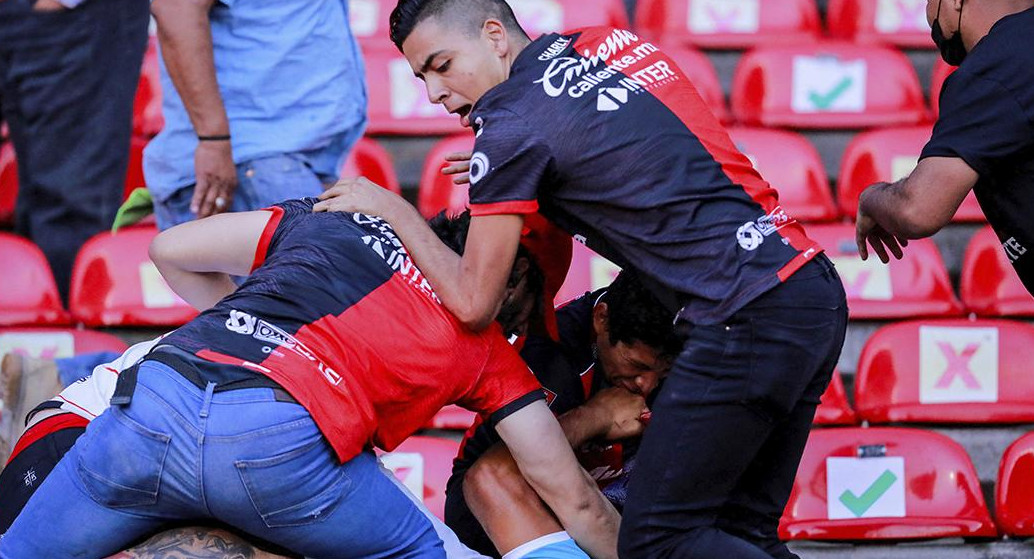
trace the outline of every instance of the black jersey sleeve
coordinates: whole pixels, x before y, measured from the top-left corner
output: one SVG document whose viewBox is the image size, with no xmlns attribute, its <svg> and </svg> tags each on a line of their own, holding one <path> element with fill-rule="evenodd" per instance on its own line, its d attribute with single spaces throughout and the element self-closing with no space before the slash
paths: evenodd
<svg viewBox="0 0 1034 559">
<path fill-rule="evenodd" d="M 1013 94 L 998 81 L 988 78 L 985 74 L 965 67 L 949 77 L 941 94 L 941 111 L 931 139 L 922 152 L 921 158 L 938 156 L 961 158 L 983 178 L 993 175 L 996 167 L 1023 153 L 1029 152 L 1034 142 L 1034 131 L 1027 116 Z"/>
<path fill-rule="evenodd" d="M 478 111 L 475 119 L 476 135 L 474 150 L 470 165 L 470 206 L 472 215 L 527 214 L 536 212 L 538 208 L 537 196 L 540 185 L 553 169 L 553 157 L 548 146 L 540 137 L 519 115 L 504 109 Z"/>
</svg>

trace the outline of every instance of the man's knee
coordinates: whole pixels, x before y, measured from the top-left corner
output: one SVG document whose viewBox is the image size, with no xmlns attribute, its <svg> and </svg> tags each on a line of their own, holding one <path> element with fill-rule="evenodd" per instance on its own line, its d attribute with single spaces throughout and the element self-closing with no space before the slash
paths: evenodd
<svg viewBox="0 0 1034 559">
<path fill-rule="evenodd" d="M 471 510 L 475 512 L 490 509 L 500 505 L 507 506 L 515 502 L 522 502 L 526 498 L 539 499 L 524 478 L 515 462 L 507 452 L 487 453 L 475 462 L 464 477 L 463 489 L 464 497 Z"/>
</svg>

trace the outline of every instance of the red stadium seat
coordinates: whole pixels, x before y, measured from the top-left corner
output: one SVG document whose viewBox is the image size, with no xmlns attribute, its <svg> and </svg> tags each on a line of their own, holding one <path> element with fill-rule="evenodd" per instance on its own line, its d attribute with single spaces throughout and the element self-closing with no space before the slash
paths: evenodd
<svg viewBox="0 0 1034 559">
<path fill-rule="evenodd" d="M 707 49 L 745 49 L 760 45 L 768 45 L 811 40 L 819 36 L 821 25 L 818 9 L 814 0 L 639 0 L 635 17 L 637 28 L 649 40 L 668 43 L 683 43 Z"/>
<path fill-rule="evenodd" d="M 744 55 L 737 66 L 732 87 L 732 109 L 735 117 L 743 124 L 771 127 L 790 127 L 815 129 L 858 128 L 918 124 L 927 120 L 927 110 L 918 78 L 908 58 L 900 52 L 890 48 L 862 46 L 839 42 L 824 42 L 808 45 L 778 46 L 763 46 Z"/>
<path fill-rule="evenodd" d="M 459 445 L 458 441 L 421 436 L 412 436 L 392 452 L 380 455 L 381 460 L 410 491 L 421 500 L 433 514 L 440 519 L 444 519 L 445 492 L 447 483 L 452 471 L 452 461 L 458 455 Z"/>
<path fill-rule="evenodd" d="M 827 426 L 838 425 L 855 425 L 859 422 L 857 416 L 848 403 L 847 396 L 842 377 L 838 370 L 834 370 L 831 381 L 826 391 L 822 396 L 814 418 L 814 424 Z"/>
<path fill-rule="evenodd" d="M 920 154 L 931 136 L 932 126 L 923 126 L 881 129 L 864 132 L 855 136 L 844 152 L 837 186 L 841 211 L 844 216 L 852 219 L 856 216 L 859 196 L 864 189 L 877 182 L 894 182 L 909 175 L 918 163 Z M 984 222 L 985 218 L 974 195 L 970 193 L 964 200 L 953 218 L 954 222 Z"/>
<path fill-rule="evenodd" d="M 792 132 L 757 128 L 731 128 L 729 134 L 736 146 L 749 158 L 763 178 L 775 187 L 779 193 L 780 204 L 789 214 L 801 221 L 831 221 L 838 217 L 827 175 L 818 153 L 809 141 L 801 135 Z"/>
<path fill-rule="evenodd" d="M 946 79 L 958 68 L 947 64 L 939 57 L 935 62 L 931 78 L 930 95 L 931 106 L 934 118 L 937 118 L 939 114 L 939 100 Z"/>
<path fill-rule="evenodd" d="M 0 325 L 63 325 L 69 323 L 69 316 L 62 306 L 61 299 L 50 267 L 42 251 L 33 243 L 21 237 L 0 232 L 0 262 L 4 262 L 3 271 L 0 275 Z"/>
<path fill-rule="evenodd" d="M 118 234 L 101 233 L 88 240 L 80 250 L 75 263 L 71 287 L 70 308 L 75 318 L 88 326 L 180 326 L 196 316 L 197 312 L 170 289 L 148 256 L 148 246 L 158 232 L 152 227 L 134 227 L 118 231 Z"/>
<path fill-rule="evenodd" d="M 454 405 L 450 405 L 441 409 L 432 419 L 426 428 L 465 431 L 472 425 L 477 417 L 475 413 Z"/>
<path fill-rule="evenodd" d="M 134 103 L 133 124 L 133 134 L 150 138 L 154 136 L 165 126 L 161 107 L 162 101 L 159 58 L 157 37 L 151 36 L 144 57 Z"/>
<path fill-rule="evenodd" d="M 401 194 L 401 190 L 391 157 L 388 151 L 373 139 L 363 137 L 358 141 L 339 171 L 340 177 L 355 177 L 362 176 L 383 187 L 397 194 Z"/>
<path fill-rule="evenodd" d="M 2 142 L 0 146 L 0 224 L 10 224 L 14 222 L 15 209 L 18 187 L 17 166 L 13 144 L 9 142 Z"/>
<path fill-rule="evenodd" d="M 1006 449 L 1001 461 L 996 484 L 996 505 L 995 509 L 997 524 L 1002 533 L 1009 536 L 1027 537 L 1034 536 L 1034 433 L 1028 433 L 1017 440 Z"/>
<path fill-rule="evenodd" d="M 448 113 L 444 107 L 430 102 L 423 82 L 414 76 L 411 68 L 405 58 L 393 49 L 367 49 L 364 53 L 369 103 L 368 110 L 369 124 L 367 133 L 374 134 L 430 136 L 463 132 L 459 117 Z"/>
<path fill-rule="evenodd" d="M 812 430 L 779 530 L 780 538 L 787 540 L 901 540 L 958 537 L 995 537 L 997 532 L 986 506 L 975 469 L 965 450 L 946 436 L 922 430 L 895 428 L 844 428 Z"/>
<path fill-rule="evenodd" d="M 622 28 L 629 28 L 627 13 L 622 0 L 595 0 L 591 2 L 576 0 L 510 0 L 510 4 L 522 26 L 533 39 L 542 34 L 570 30 L 582 27 L 605 25 Z M 363 48 L 395 49 L 390 42 L 388 26 L 389 16 L 396 4 L 396 0 L 349 0 L 350 27 Z"/>
<path fill-rule="evenodd" d="M 89 330 L 70 328 L 29 328 L 11 327 L 9 328 L 0 328 L 0 355 L 14 353 L 30 357 L 46 359 L 56 359 L 70 357 L 74 355 L 104 351 L 123 352 L 129 347 L 119 338 L 110 334 Z"/>
<path fill-rule="evenodd" d="M 935 49 L 926 17 L 927 0 L 830 0 L 827 7 L 827 26 L 831 36 L 840 39 L 853 41 L 860 44 L 884 44 L 901 48 L 916 49 Z"/>
<path fill-rule="evenodd" d="M 947 320 L 943 321 L 908 321 L 885 326 L 870 337 L 861 353 L 855 387 L 856 409 L 861 419 L 875 423 L 898 422 L 958 423 L 1011 423 L 1034 422 L 1034 378 L 1029 373 L 1029 364 L 1034 361 L 1034 327 L 1023 323 L 998 320 Z"/>
<path fill-rule="evenodd" d="M 573 246 L 571 262 L 567 276 L 555 299 L 557 304 L 561 305 L 583 295 L 584 293 L 605 287 L 611 284 L 620 271 L 619 267 L 582 244 L 575 242 Z"/>
<path fill-rule="evenodd" d="M 913 240 L 904 250 L 904 258 L 885 265 L 872 253 L 867 261 L 862 261 L 857 252 L 854 226 L 847 224 L 809 225 L 806 232 L 823 247 L 834 262 L 847 292 L 851 319 L 895 319 L 919 317 L 949 317 L 962 315 L 963 307 L 955 296 L 949 276 L 935 243 L 929 239 Z"/>
<path fill-rule="evenodd" d="M 130 149 L 130 154 L 123 194 L 123 200 L 127 199 L 131 192 L 137 188 L 146 187 L 146 184 L 143 171 L 143 152 L 149 140 L 142 137 L 135 136 L 131 138 Z"/>
<path fill-rule="evenodd" d="M 467 133 L 444 138 L 435 144 L 426 156 L 421 177 L 417 199 L 417 207 L 424 217 L 430 217 L 445 209 L 450 214 L 460 213 L 468 206 L 468 185 L 453 185 L 452 176 L 443 175 L 441 171 L 446 164 L 445 157 L 448 153 L 473 151 L 474 135 Z"/>
<path fill-rule="evenodd" d="M 1034 297 L 1026 290 L 1009 261 L 996 234 L 989 226 L 973 235 L 965 253 L 960 282 L 960 295 L 968 310 L 982 316 L 1015 316 L 1034 317 Z"/>
<path fill-rule="evenodd" d="M 675 44 L 662 46 L 663 51 L 671 57 L 696 89 L 709 108 L 723 124 L 729 124 L 732 119 L 731 114 L 726 106 L 724 94 L 717 73 L 707 56 L 699 51 L 689 47 Z"/>
</svg>

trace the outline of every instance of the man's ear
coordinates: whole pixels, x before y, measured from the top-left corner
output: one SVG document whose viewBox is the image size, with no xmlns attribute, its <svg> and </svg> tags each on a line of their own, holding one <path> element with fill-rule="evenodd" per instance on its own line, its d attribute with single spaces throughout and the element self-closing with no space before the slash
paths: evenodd
<svg viewBox="0 0 1034 559">
<path fill-rule="evenodd" d="M 500 20 L 491 18 L 485 21 L 482 28 L 482 37 L 489 41 L 496 55 L 500 57 L 505 57 L 510 53 L 509 34 L 505 26 Z"/>
<path fill-rule="evenodd" d="M 606 302 L 598 302 L 593 309 L 593 328 L 594 332 L 597 337 L 605 335 L 609 335 L 609 310 Z"/>
</svg>

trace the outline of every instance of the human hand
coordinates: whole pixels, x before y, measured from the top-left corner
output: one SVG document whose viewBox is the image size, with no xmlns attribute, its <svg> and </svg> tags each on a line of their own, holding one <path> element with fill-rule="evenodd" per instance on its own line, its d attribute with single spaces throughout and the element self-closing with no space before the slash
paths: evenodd
<svg viewBox="0 0 1034 559">
<path fill-rule="evenodd" d="M 320 201 L 313 208 L 313 212 L 337 212 L 360 213 L 382 217 L 388 219 L 388 214 L 400 203 L 405 203 L 401 197 L 363 177 L 342 179 L 319 196 Z"/>
<path fill-rule="evenodd" d="M 54 12 L 63 11 L 67 9 L 63 4 L 56 0 L 36 0 L 33 5 L 32 10 L 38 12 Z"/>
<path fill-rule="evenodd" d="M 469 184 L 470 161 L 473 156 L 473 152 L 453 152 L 445 156 L 445 160 L 451 164 L 441 170 L 443 175 L 457 175 L 451 180 L 455 185 Z"/>
<path fill-rule="evenodd" d="M 644 397 L 620 387 L 611 387 L 599 391 L 584 405 L 593 411 L 600 421 L 599 435 L 607 440 L 615 440 L 624 439 L 641 435 L 647 425 L 643 417 L 648 417 L 649 411 Z"/>
<path fill-rule="evenodd" d="M 888 249 L 895 258 L 900 260 L 903 256 L 902 248 L 907 246 L 907 240 L 895 236 L 887 231 L 862 210 L 862 200 L 867 193 L 863 191 L 859 201 L 859 207 L 856 219 L 856 242 L 859 254 L 862 260 L 867 260 L 869 255 L 867 241 L 884 265 L 889 263 Z"/>
<path fill-rule="evenodd" d="M 237 171 L 233 159 L 230 141 L 200 141 L 195 151 L 195 165 L 196 183 L 190 209 L 199 219 L 226 211 L 230 208 L 237 185 Z"/>
</svg>

